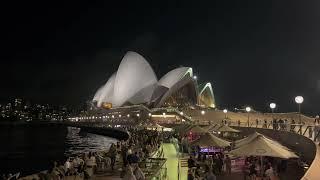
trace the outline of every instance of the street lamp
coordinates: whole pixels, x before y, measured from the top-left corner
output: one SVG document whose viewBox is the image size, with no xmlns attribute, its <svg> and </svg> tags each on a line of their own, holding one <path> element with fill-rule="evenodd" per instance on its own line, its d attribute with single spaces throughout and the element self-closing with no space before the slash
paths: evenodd
<svg viewBox="0 0 320 180">
<path fill-rule="evenodd" d="M 194 80 L 197 80 L 197 76 L 195 74 L 193 77 Z"/>
<path fill-rule="evenodd" d="M 269 105 L 271 109 L 272 113 L 272 118 L 274 118 L 273 115 L 275 107 L 276 109 L 276 104 L 274 103 L 270 103 L 270 105 Z"/>
<path fill-rule="evenodd" d="M 224 109 L 223 112 L 225 115 L 225 119 L 227 119 L 227 114 L 228 110 L 226 109 Z"/>
<path fill-rule="evenodd" d="M 205 113 L 204 109 L 203 111 L 202 109 L 201 114 L 204 115 Z"/>
<path fill-rule="evenodd" d="M 295 101 L 298 105 L 299 118 L 299 122 L 301 125 L 301 104 L 303 103 L 304 99 L 302 96 L 296 96 L 295 99 Z"/>
<path fill-rule="evenodd" d="M 270 105 L 269 105 L 272 111 L 273 114 L 275 107 L 276 109 L 276 104 L 274 103 L 270 103 Z"/>
<path fill-rule="evenodd" d="M 251 107 L 246 107 L 245 109 L 247 113 L 248 117 L 247 123 L 249 128 L 249 117 L 250 119 L 249 114 L 250 110 L 251 112 Z"/>
</svg>

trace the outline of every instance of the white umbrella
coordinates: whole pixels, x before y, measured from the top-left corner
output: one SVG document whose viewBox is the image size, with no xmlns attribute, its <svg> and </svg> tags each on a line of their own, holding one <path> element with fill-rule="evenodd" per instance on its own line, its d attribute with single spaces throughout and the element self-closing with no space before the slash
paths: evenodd
<svg viewBox="0 0 320 180">
<path fill-rule="evenodd" d="M 229 142 L 218 137 L 208 132 L 203 135 L 200 136 L 200 138 L 192 142 L 191 141 L 191 145 L 203 147 L 219 147 L 223 148 L 229 146 L 230 146 L 230 142 Z"/>
<path fill-rule="evenodd" d="M 253 140 L 258 136 L 260 135 L 264 136 L 264 138 L 270 142 L 276 144 L 274 145 L 280 146 L 285 149 L 289 150 L 289 149 L 276 141 L 272 139 L 257 132 L 253 132 L 255 133 L 249 135 L 249 136 L 239 140 L 235 141 L 235 148 L 241 147 L 242 145 L 247 144 L 251 142 Z"/>
<path fill-rule="evenodd" d="M 242 143 L 242 145 L 228 153 L 238 156 L 263 156 L 276 157 L 285 159 L 294 158 L 298 158 L 298 156 L 293 152 L 279 143 L 268 138 L 267 138 L 261 134 L 256 135 L 256 137 L 252 138 L 252 140 L 248 142 L 244 143 Z"/>
<path fill-rule="evenodd" d="M 240 131 L 225 125 L 223 125 L 221 126 L 216 129 L 215 130 L 215 131 L 220 132 L 232 132 L 236 133 L 240 132 Z"/>
</svg>

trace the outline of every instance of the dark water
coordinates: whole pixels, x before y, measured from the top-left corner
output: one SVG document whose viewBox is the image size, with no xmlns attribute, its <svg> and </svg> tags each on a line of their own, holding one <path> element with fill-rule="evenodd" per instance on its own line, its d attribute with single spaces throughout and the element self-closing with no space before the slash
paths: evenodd
<svg viewBox="0 0 320 180">
<path fill-rule="evenodd" d="M 20 172 L 23 174 L 30 174 L 47 169 L 53 161 L 58 160 L 62 161 L 69 155 L 83 152 L 104 150 L 109 148 L 110 144 L 116 141 L 115 139 L 103 136 L 83 132 L 76 128 L 56 126 L 31 125 L 33 126 L 0 126 L 0 173 L 11 173 Z"/>
</svg>

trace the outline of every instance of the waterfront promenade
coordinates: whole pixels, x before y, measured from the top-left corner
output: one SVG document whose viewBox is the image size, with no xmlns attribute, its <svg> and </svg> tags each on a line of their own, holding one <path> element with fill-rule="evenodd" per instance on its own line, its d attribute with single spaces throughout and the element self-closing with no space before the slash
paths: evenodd
<svg viewBox="0 0 320 180">
<path fill-rule="evenodd" d="M 170 180 L 173 179 L 182 180 L 187 179 L 187 175 L 188 167 L 181 167 L 181 161 L 187 157 L 181 156 L 174 145 L 170 143 L 163 143 L 160 149 L 163 149 L 163 157 L 167 160 L 164 166 L 166 169 L 166 174 L 167 174 L 166 178 Z M 307 180 L 313 179 L 320 178 L 317 172 L 320 167 L 320 157 L 319 146 L 315 145 L 317 152 L 313 162 L 309 164 L 310 166 L 308 170 L 302 179 Z M 263 130 L 264 129 L 269 130 L 275 132 L 275 134 L 279 133 L 284 132 L 292 128 L 288 128 L 285 130 L 273 130 L 272 124 L 268 124 L 267 128 L 261 123 L 255 124 L 254 122 L 250 123 L 250 127 L 247 127 L 247 122 L 241 122 L 239 127 L 239 123 L 235 121 L 231 121 L 230 126 L 242 128 L 253 129 L 259 129 Z M 315 127 L 308 125 L 303 125 L 295 124 L 295 129 L 291 132 L 300 136 L 305 135 L 308 139 L 309 132 L 308 134 L 309 129 Z M 102 174 L 97 174 L 92 178 L 100 180 L 104 179 L 120 179 L 120 173 L 112 174 L 108 173 Z M 242 177 L 238 174 L 233 174 L 230 176 L 218 176 L 218 179 L 229 180 L 233 179 L 236 177 Z M 313 132 L 311 139 L 313 140 L 318 133 Z M 287 177 L 294 177 L 294 173 L 290 173 Z M 121 165 L 118 161 L 117 165 L 120 169 Z M 290 168 L 294 172 L 294 168 Z"/>
</svg>

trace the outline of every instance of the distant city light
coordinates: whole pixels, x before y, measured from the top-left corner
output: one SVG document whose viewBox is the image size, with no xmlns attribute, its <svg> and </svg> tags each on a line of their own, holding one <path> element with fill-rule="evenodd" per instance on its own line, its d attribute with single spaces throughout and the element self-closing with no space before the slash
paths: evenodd
<svg viewBox="0 0 320 180">
<path fill-rule="evenodd" d="M 121 114 L 119 114 L 119 118 L 121 118 Z"/>
<path fill-rule="evenodd" d="M 295 97 L 295 101 L 298 105 L 299 104 L 303 103 L 304 99 L 302 96 L 297 96 Z"/>
<path fill-rule="evenodd" d="M 180 115 L 183 115 L 183 112 L 181 110 Z"/>
<path fill-rule="evenodd" d="M 251 110 L 251 107 L 247 107 L 244 109 L 248 112 L 252 111 Z"/>
<path fill-rule="evenodd" d="M 128 119 L 130 116 L 130 114 L 127 114 Z"/>
<path fill-rule="evenodd" d="M 226 114 L 228 111 L 227 109 L 224 109 L 223 112 L 224 113 Z"/>
<path fill-rule="evenodd" d="M 166 116 L 166 113 L 163 113 L 163 116 Z"/>
<path fill-rule="evenodd" d="M 197 76 L 195 74 L 193 77 L 194 80 L 197 80 Z"/>
<path fill-rule="evenodd" d="M 114 115 L 110 116 L 113 118 L 114 118 Z"/>
<path fill-rule="evenodd" d="M 139 115 L 141 114 L 137 113 L 137 117 L 141 116 Z"/>
<path fill-rule="evenodd" d="M 148 114 L 150 118 L 152 115 L 151 113 Z"/>
</svg>

